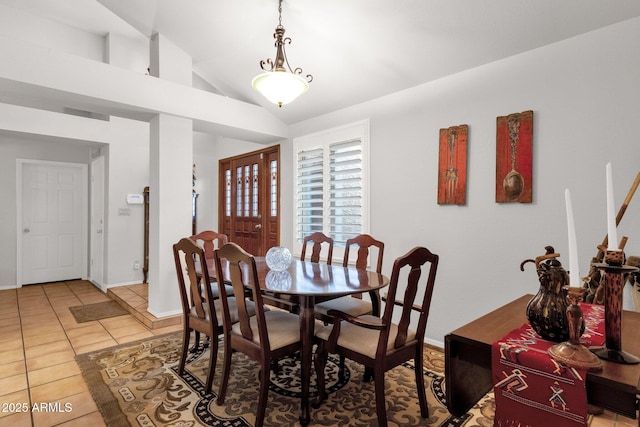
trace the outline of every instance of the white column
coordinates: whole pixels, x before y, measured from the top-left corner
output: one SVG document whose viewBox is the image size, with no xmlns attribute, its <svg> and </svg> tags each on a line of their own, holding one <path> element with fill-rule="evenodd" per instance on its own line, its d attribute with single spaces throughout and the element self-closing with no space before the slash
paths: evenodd
<svg viewBox="0 0 640 427">
<path fill-rule="evenodd" d="M 158 318 L 181 312 L 172 247 L 180 238 L 191 235 L 192 172 L 193 156 L 193 120 L 158 113 L 150 122 L 150 180 L 149 245 L 149 292 L 148 311 Z M 150 58 L 152 76 L 191 86 L 192 65 L 191 58 L 165 38 L 158 34 L 154 34 L 151 39 Z"/>
<path fill-rule="evenodd" d="M 150 137 L 150 199 L 149 222 L 149 294 L 148 311 L 158 318 L 179 313 L 180 305 L 172 245 L 181 238 L 191 235 L 192 166 L 193 153 L 192 132 L 192 120 L 166 115 L 157 115 L 151 120 Z"/>
<path fill-rule="evenodd" d="M 150 75 L 156 77 L 191 87 L 193 79 L 192 58 L 169 40 L 157 32 L 151 36 Z"/>
</svg>

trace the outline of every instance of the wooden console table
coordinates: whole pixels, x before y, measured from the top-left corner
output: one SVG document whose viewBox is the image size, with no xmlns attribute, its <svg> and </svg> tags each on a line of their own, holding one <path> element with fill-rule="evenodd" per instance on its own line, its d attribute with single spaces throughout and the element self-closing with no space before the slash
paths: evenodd
<svg viewBox="0 0 640 427">
<path fill-rule="evenodd" d="M 491 360 L 491 348 L 493 343 L 526 322 L 526 305 L 533 295 L 525 295 L 459 328 L 445 336 L 445 374 L 447 407 L 452 414 L 459 416 L 464 414 L 488 392 L 492 389 Z M 599 372 L 589 372 L 586 381 L 588 402 L 594 405 L 603 407 L 631 418 L 635 418 L 638 407 L 637 397 L 640 393 L 640 364 L 630 365 L 619 364 L 603 360 L 603 369 Z M 622 348 L 633 355 L 640 355 L 640 312 L 624 311 L 622 318 Z"/>
</svg>

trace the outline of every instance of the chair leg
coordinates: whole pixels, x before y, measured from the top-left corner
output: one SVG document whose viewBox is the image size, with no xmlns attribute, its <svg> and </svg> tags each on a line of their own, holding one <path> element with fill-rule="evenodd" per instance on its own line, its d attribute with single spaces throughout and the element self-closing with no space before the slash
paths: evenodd
<svg viewBox="0 0 640 427">
<path fill-rule="evenodd" d="M 178 369 L 178 373 L 180 376 L 183 375 L 188 349 L 190 334 L 190 329 L 188 325 L 187 319 L 183 319 L 184 326 L 183 329 L 183 342 L 181 356 L 179 365 Z"/>
<path fill-rule="evenodd" d="M 190 350 L 190 352 L 194 353 L 194 352 L 198 351 L 200 344 L 200 333 L 199 331 L 195 331 L 195 334 L 194 345 Z"/>
<path fill-rule="evenodd" d="M 363 376 L 363 381 L 366 382 L 370 382 L 373 377 L 373 369 L 369 367 L 365 367 L 364 373 Z"/>
<path fill-rule="evenodd" d="M 280 370 L 279 360 L 276 359 L 271 362 L 271 369 L 276 375 L 280 373 L 281 369 Z"/>
<path fill-rule="evenodd" d="M 339 366 L 338 377 L 340 381 L 344 381 L 345 377 L 345 356 L 341 355 L 340 354 Z"/>
<path fill-rule="evenodd" d="M 379 427 L 387 427 L 386 406 L 385 398 L 384 379 L 384 373 L 382 369 L 374 370 L 375 391 L 376 409 Z"/>
<path fill-rule="evenodd" d="M 340 355 L 339 366 L 338 376 L 340 381 L 344 381 L 345 379 L 345 357 L 342 355 Z M 363 377 L 363 381 L 366 382 L 370 382 L 373 377 L 373 369 L 366 366 L 364 372 Z"/>
<path fill-rule="evenodd" d="M 426 394 L 424 381 L 423 362 L 423 349 L 418 349 L 414 362 L 415 366 L 415 379 L 417 387 L 420 409 L 422 418 L 429 418 L 429 413 Z"/>
<path fill-rule="evenodd" d="M 209 371 L 207 377 L 206 387 L 205 392 L 207 394 L 211 392 L 213 379 L 214 377 L 217 359 L 218 349 L 218 341 L 216 338 L 212 338 L 211 340 L 210 350 Z"/>
<path fill-rule="evenodd" d="M 229 377 L 231 366 L 231 360 L 233 351 L 230 347 L 230 343 L 225 338 L 224 347 L 223 375 L 221 382 L 218 396 L 216 400 L 216 404 L 220 405 L 224 404 L 225 397 L 228 384 Z"/>
<path fill-rule="evenodd" d="M 268 395 L 269 381 L 270 374 L 269 363 L 267 363 L 266 366 L 262 366 L 260 373 L 259 397 L 258 402 L 258 406 L 257 410 L 256 417 L 255 427 L 262 427 L 266 411 L 266 407 Z"/>
<path fill-rule="evenodd" d="M 315 357 L 314 361 L 316 373 L 317 393 L 317 397 L 312 403 L 312 407 L 317 409 L 327 397 L 327 394 L 325 390 L 325 369 L 328 357 L 328 353 L 325 347 L 324 342 L 320 342 L 316 349 Z"/>
</svg>

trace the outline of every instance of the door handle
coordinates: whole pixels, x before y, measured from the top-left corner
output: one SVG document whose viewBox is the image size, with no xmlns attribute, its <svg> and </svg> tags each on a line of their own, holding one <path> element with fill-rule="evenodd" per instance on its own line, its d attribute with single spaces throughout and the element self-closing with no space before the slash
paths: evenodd
<svg viewBox="0 0 640 427">
<path fill-rule="evenodd" d="M 97 235 L 98 234 L 101 234 L 103 230 L 101 229 L 100 229 L 96 230 Z"/>
<path fill-rule="evenodd" d="M 28 228 L 24 228 L 23 232 L 24 231 L 26 233 L 30 232 L 30 229 Z"/>
<path fill-rule="evenodd" d="M 262 228 L 262 225 L 260 224 L 256 224 L 255 226 L 255 230 L 256 229 L 258 230 Z"/>
</svg>

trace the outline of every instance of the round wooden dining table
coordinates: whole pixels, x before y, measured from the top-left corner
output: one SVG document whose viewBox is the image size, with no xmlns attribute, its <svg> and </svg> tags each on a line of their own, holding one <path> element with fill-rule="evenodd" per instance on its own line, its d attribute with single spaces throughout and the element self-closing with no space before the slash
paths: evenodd
<svg viewBox="0 0 640 427">
<path fill-rule="evenodd" d="M 302 344 L 301 357 L 301 409 L 300 422 L 304 427 L 310 423 L 309 394 L 315 326 L 314 308 L 317 303 L 353 294 L 368 292 L 372 295 L 377 294 L 378 290 L 388 285 L 390 280 L 385 276 L 372 271 L 357 269 L 353 267 L 343 267 L 297 260 L 292 261 L 288 269 L 283 271 L 274 271 L 269 269 L 264 257 L 255 257 L 256 265 L 260 286 L 267 301 L 276 305 L 281 302 L 298 310 L 300 322 L 300 336 Z M 210 277 L 215 280 L 217 276 L 213 262 L 207 262 Z M 374 300 L 374 311 L 379 312 L 376 306 Z M 223 277 L 229 277 L 226 271 Z M 226 264 L 222 262 L 223 269 Z"/>
</svg>

